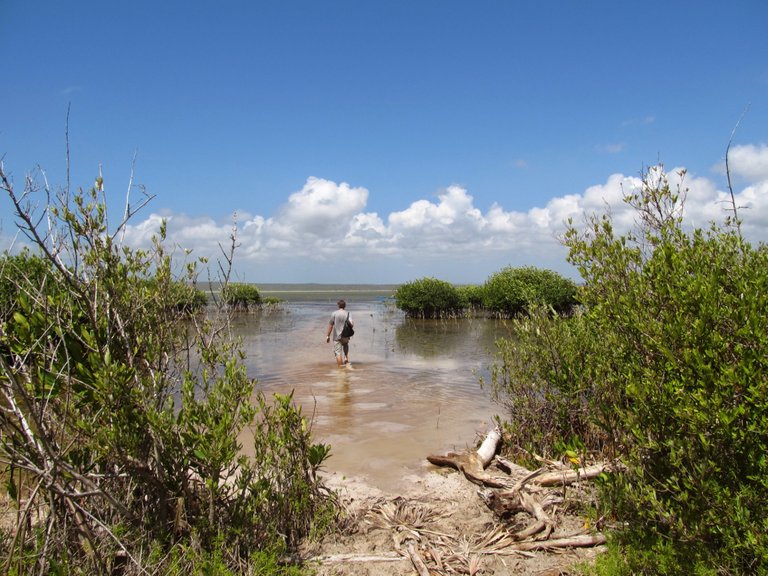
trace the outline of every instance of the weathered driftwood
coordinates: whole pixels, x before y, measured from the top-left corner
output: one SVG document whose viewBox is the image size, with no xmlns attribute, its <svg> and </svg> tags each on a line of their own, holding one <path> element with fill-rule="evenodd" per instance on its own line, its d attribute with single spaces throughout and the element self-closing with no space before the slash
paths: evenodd
<svg viewBox="0 0 768 576">
<path fill-rule="evenodd" d="M 459 453 L 451 452 L 444 455 L 428 455 L 426 460 L 435 465 L 452 467 L 463 473 L 468 480 L 476 484 L 490 487 L 499 488 L 509 487 L 509 483 L 506 479 L 496 477 L 484 471 L 493 459 L 501 439 L 501 431 L 495 428 L 487 434 L 481 445 L 476 451 Z"/>
<path fill-rule="evenodd" d="M 500 468 L 507 473 L 511 475 L 516 476 L 526 475 L 530 474 L 530 470 L 507 459 L 497 454 L 494 458 L 494 463 Z"/>
<path fill-rule="evenodd" d="M 416 549 L 416 548 L 412 542 L 409 542 L 407 546 L 407 551 L 413 565 L 416 570 L 420 576 L 430 576 L 430 573 L 424 561 Z"/>
<path fill-rule="evenodd" d="M 566 486 L 577 482 L 594 478 L 605 472 L 612 472 L 616 466 L 609 463 L 601 463 L 590 466 L 573 469 L 566 469 L 559 471 L 552 471 L 543 473 L 533 480 L 537 485 L 545 487 L 560 486 Z"/>
<path fill-rule="evenodd" d="M 524 542 L 517 543 L 510 546 L 511 549 L 523 551 L 540 551 L 571 548 L 599 546 L 606 543 L 607 539 L 603 534 L 597 533 L 593 534 L 585 534 L 553 539 Z"/>
<path fill-rule="evenodd" d="M 560 496 L 552 497 L 547 496 L 539 501 L 534 495 L 521 490 L 500 492 L 486 491 L 479 494 L 489 508 L 500 518 L 506 518 L 521 512 L 526 513 L 535 520 L 525 528 L 509 535 L 516 540 L 523 540 L 538 535 L 537 538 L 549 538 L 556 527 L 556 522 L 545 510 L 560 502 Z"/>
<path fill-rule="evenodd" d="M 519 512 L 524 512 L 531 516 L 535 521 L 523 529 L 511 535 L 517 540 L 523 540 L 543 532 L 545 533 L 538 538 L 548 538 L 556 527 L 556 521 L 544 510 L 560 502 L 561 498 L 546 498 L 538 501 L 533 495 L 523 491 L 507 491 L 503 492 L 483 492 L 481 496 L 489 508 L 500 518 L 508 517 Z"/>
<path fill-rule="evenodd" d="M 322 564 L 355 563 L 399 562 L 406 560 L 403 556 L 395 552 L 377 555 L 355 554 L 338 554 L 322 556 L 318 556 L 306 559 L 307 562 L 316 562 Z"/>
<path fill-rule="evenodd" d="M 449 453 L 443 456 L 435 455 L 428 456 L 428 461 L 439 466 L 450 466 L 462 472 L 467 479 L 474 483 L 503 490 L 481 492 L 481 496 L 492 511 L 501 518 L 523 512 L 532 517 L 533 522 L 521 530 L 509 535 L 513 540 L 524 541 L 535 537 L 536 541 L 518 542 L 512 546 L 515 550 L 528 551 L 598 545 L 604 543 L 605 539 L 601 534 L 572 536 L 567 538 L 551 538 L 556 528 L 556 521 L 544 510 L 561 501 L 560 497 L 547 492 L 546 487 L 564 486 L 594 478 L 603 473 L 618 470 L 621 465 L 604 463 L 583 467 L 552 470 L 553 463 L 532 472 L 496 455 L 501 436 L 497 427 L 487 435 L 480 447 L 475 452 Z M 494 458 L 498 467 L 518 477 L 516 483 L 507 477 L 493 476 L 485 471 Z M 540 493 L 539 497 L 534 496 L 534 492 Z"/>
<path fill-rule="evenodd" d="M 483 467 L 486 468 L 493 458 L 498 450 L 498 446 L 501 440 L 501 430 L 497 427 L 488 433 L 478 449 L 476 453 Z"/>
</svg>

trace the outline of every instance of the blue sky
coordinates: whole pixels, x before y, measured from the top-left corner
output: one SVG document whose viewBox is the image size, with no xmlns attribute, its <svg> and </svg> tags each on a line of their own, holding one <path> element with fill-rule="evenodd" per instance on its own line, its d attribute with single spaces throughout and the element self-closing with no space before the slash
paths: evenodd
<svg viewBox="0 0 768 576">
<path fill-rule="evenodd" d="M 0 0 L 0 51 L 3 55 L 3 80 L 0 92 L 0 155 L 17 188 L 39 164 L 53 187 L 65 184 L 65 128 L 68 108 L 71 184 L 88 188 L 101 167 L 113 221 L 122 213 L 134 158 L 133 182 L 157 197 L 132 220 L 125 241 L 141 247 L 166 217 L 171 243 L 215 259 L 236 221 L 241 245 L 235 257 L 235 277 L 251 282 L 401 282 L 430 275 L 456 283 L 479 283 L 506 265 L 536 265 L 574 276 L 556 239 L 565 219 L 608 206 L 621 218 L 621 189 L 634 186 L 641 171 L 660 162 L 670 171 L 687 168 L 688 214 L 700 226 L 723 215 L 722 194 L 728 189 L 722 165 L 730 134 L 743 114 L 733 142 L 732 175 L 750 240 L 765 241 L 768 219 L 768 2 L 749 0 L 472 2 L 449 0 L 222 2 L 72 2 Z M 2 249 L 11 245 L 15 225 L 8 200 L 0 199 Z"/>
</svg>

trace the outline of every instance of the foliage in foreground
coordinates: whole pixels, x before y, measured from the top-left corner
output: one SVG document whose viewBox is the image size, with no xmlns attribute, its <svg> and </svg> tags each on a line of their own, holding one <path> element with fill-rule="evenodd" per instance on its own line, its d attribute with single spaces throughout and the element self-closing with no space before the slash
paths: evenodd
<svg viewBox="0 0 768 576">
<path fill-rule="evenodd" d="M 610 215 L 590 217 L 585 231 L 570 228 L 564 240 L 586 283 L 580 295 L 585 311 L 569 319 L 540 315 L 520 321 L 516 337 L 500 342 L 500 353 L 492 382 L 495 394 L 510 408 L 510 425 L 524 448 L 546 452 L 574 446 L 622 457 L 628 473 L 614 476 L 605 485 L 602 502 L 605 512 L 627 526 L 615 533 L 615 547 L 597 568 L 620 574 L 756 574 L 768 572 L 768 325 L 768 250 L 763 244 L 755 248 L 743 241 L 735 227 L 686 230 L 682 221 L 684 194 L 670 188 L 666 175 L 658 168 L 645 175 L 642 189 L 625 198 L 638 214 L 638 228 L 624 236 L 615 235 Z"/>
<path fill-rule="evenodd" d="M 316 474 L 329 448 L 312 442 L 307 424 L 290 397 L 275 398 L 274 404 L 258 393 L 253 401 L 256 382 L 247 377 L 238 342 L 218 339 L 226 314 L 195 315 L 189 306 L 178 306 L 180 296 L 194 298 L 195 262 L 188 265 L 185 279 L 172 278 L 173 263 L 163 248 L 164 225 L 150 250 L 132 250 L 118 242 L 124 222 L 109 231 L 103 181 L 87 193 L 47 195 L 55 200 L 45 207 L 45 219 L 30 211 L 37 191 L 33 177 L 19 196 L 0 164 L 0 183 L 16 209 L 20 227 L 39 253 L 3 257 L 0 266 L 3 321 L 0 336 L 0 476 L 17 511 L 13 539 L 6 533 L 0 539 L 2 573 L 106 574 L 118 569 L 127 574 L 150 571 L 196 573 L 186 565 L 190 558 L 213 563 L 211 574 L 250 568 L 257 554 L 278 555 L 332 517 L 334 503 Z M 241 438 L 251 439 L 244 451 Z M 45 221 L 44 232 L 35 226 Z"/>
<path fill-rule="evenodd" d="M 40 290 L 55 291 L 61 288 L 50 282 L 54 279 L 49 275 L 49 266 L 43 258 L 31 253 L 28 249 L 24 249 L 17 255 L 4 255 L 0 263 L 0 321 L 4 322 L 10 320 L 20 298 L 27 292 L 31 290 Z"/>
<path fill-rule="evenodd" d="M 521 316 L 509 324 L 510 336 L 496 341 L 496 357 L 491 369 L 491 393 L 494 400 L 504 408 L 504 425 L 508 437 L 515 439 L 510 448 L 516 458 L 530 465 L 537 465 L 530 455 L 560 456 L 566 450 L 581 452 L 588 447 L 590 451 L 611 450 L 611 434 L 596 420 L 594 410 L 603 391 L 599 390 L 594 379 L 589 377 L 591 355 L 595 353 L 593 340 L 583 314 L 578 313 L 567 319 L 551 315 L 549 308 L 533 307 L 528 315 Z"/>
</svg>

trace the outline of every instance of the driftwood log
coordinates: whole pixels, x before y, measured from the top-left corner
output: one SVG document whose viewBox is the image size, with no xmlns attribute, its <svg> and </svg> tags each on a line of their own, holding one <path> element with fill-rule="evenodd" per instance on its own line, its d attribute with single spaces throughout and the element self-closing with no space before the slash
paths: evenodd
<svg viewBox="0 0 768 576">
<path fill-rule="evenodd" d="M 523 528 L 508 534 L 514 542 L 508 546 L 512 549 L 522 551 L 545 550 L 574 547 L 595 546 L 605 543 L 605 537 L 599 533 L 588 534 L 554 535 L 557 525 L 555 518 L 548 512 L 562 502 L 561 494 L 546 490 L 550 487 L 562 487 L 590 480 L 603 474 L 621 470 L 619 463 L 602 463 L 584 467 L 562 467 L 558 469 L 543 467 L 531 472 L 496 455 L 501 439 L 501 431 L 496 427 L 486 435 L 478 450 L 461 453 L 450 452 L 444 455 L 429 455 L 426 460 L 437 466 L 447 466 L 460 470 L 469 481 L 491 490 L 479 491 L 480 496 L 491 510 L 502 520 L 523 512 L 532 518 L 531 522 Z M 496 462 L 499 469 L 507 471 L 507 475 L 490 474 L 487 469 L 492 462 Z M 511 474 L 518 477 L 516 482 Z"/>
<path fill-rule="evenodd" d="M 510 486 L 506 479 L 494 477 L 484 471 L 494 458 L 501 440 L 501 432 L 497 427 L 488 433 L 478 449 L 473 452 L 464 452 L 460 453 L 450 452 L 444 455 L 427 455 L 427 460 L 434 465 L 452 467 L 463 473 L 468 480 L 478 485 L 496 488 L 506 488 Z"/>
</svg>

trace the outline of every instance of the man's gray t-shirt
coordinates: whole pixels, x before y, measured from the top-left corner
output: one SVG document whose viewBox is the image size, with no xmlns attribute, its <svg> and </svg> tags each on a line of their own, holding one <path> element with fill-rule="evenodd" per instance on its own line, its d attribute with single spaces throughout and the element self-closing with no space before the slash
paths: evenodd
<svg viewBox="0 0 768 576">
<path fill-rule="evenodd" d="M 331 314 L 331 318 L 329 323 L 333 325 L 332 338 L 333 341 L 339 340 L 344 327 L 345 322 L 350 314 L 344 309 L 338 309 Z"/>
</svg>

